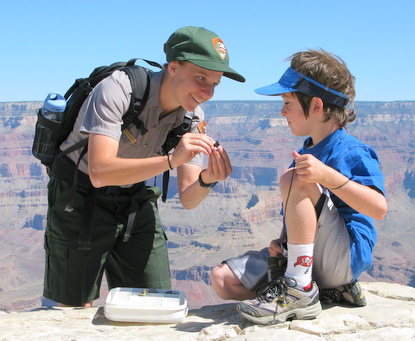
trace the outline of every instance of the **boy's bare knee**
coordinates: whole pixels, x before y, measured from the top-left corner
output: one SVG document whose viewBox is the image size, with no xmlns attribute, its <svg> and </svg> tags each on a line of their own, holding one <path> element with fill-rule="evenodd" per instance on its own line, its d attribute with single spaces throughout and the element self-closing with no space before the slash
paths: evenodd
<svg viewBox="0 0 415 341">
<path fill-rule="evenodd" d="M 229 275 L 229 271 L 232 271 L 226 263 L 223 263 L 213 268 L 210 273 L 210 278 L 212 287 L 218 296 L 223 299 L 226 300 L 230 299 L 230 295 L 229 291 L 230 289 L 226 279 Z"/>
<path fill-rule="evenodd" d="M 210 275 L 212 287 L 216 293 L 221 299 L 226 300 L 239 300 L 250 299 L 255 297 L 255 293 L 250 292 L 241 282 L 239 278 L 235 274 L 229 266 L 228 264 L 224 263 L 219 265 L 212 269 Z"/>
<path fill-rule="evenodd" d="M 319 199 L 322 192 L 322 189 L 320 185 L 316 183 L 310 183 L 300 180 L 297 175 L 295 168 L 290 168 L 281 176 L 280 181 L 280 189 L 283 199 L 287 199 L 288 195 L 300 197 L 309 198 L 313 201 L 315 201 Z"/>
<path fill-rule="evenodd" d="M 212 284 L 214 287 L 219 285 L 223 286 L 224 280 L 224 276 L 223 265 L 225 264 L 220 264 L 212 269 L 210 273 L 210 277 Z"/>
</svg>

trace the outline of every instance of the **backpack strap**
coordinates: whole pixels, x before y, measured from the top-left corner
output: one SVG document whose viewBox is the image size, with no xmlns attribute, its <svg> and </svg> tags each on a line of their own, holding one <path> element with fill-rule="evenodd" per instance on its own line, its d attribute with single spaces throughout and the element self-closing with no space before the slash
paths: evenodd
<svg viewBox="0 0 415 341">
<path fill-rule="evenodd" d="M 172 130 L 168 135 L 165 143 L 163 146 L 163 155 L 167 155 L 171 149 L 175 148 L 184 134 L 190 131 L 192 126 L 192 122 L 194 118 L 194 112 L 186 112 L 182 124 Z M 168 170 L 163 173 L 163 179 L 162 202 L 166 202 L 168 191 L 168 186 L 170 174 L 170 170 Z"/>
<path fill-rule="evenodd" d="M 59 159 L 59 158 L 68 154 L 78 149 L 85 147 L 88 143 L 88 138 L 86 138 L 84 139 L 79 141 L 73 145 L 62 151 L 58 154 L 56 158 Z"/>
<path fill-rule="evenodd" d="M 123 117 L 123 123 L 121 129 L 127 136 L 131 141 L 131 134 L 127 128 L 132 124 L 134 124 L 143 136 L 147 131 L 142 122 L 138 117 L 143 109 L 147 100 L 149 92 L 149 79 L 148 72 L 146 69 L 139 66 L 132 66 L 130 67 L 126 67 L 122 70 L 127 73 L 131 83 L 132 91 L 131 99 L 129 108 Z M 134 143 L 135 139 L 131 142 Z"/>
<path fill-rule="evenodd" d="M 161 69 L 163 69 L 163 68 L 159 63 L 145 59 L 141 58 L 132 58 L 134 59 L 130 59 L 126 64 L 126 66 L 131 66 L 136 64 L 134 63 L 138 60 L 142 60 L 149 64 L 150 66 L 157 67 Z"/>
<path fill-rule="evenodd" d="M 142 122 L 138 117 L 143 109 L 148 98 L 149 92 L 149 78 L 148 74 L 153 71 L 143 67 L 134 65 L 136 60 L 140 59 L 146 62 L 150 65 L 162 69 L 161 65 L 155 62 L 139 58 L 135 58 L 130 60 L 126 63 L 126 67 L 121 69 L 122 71 L 126 72 L 130 80 L 132 89 L 132 96 L 129 108 L 123 117 L 123 123 L 121 129 L 123 133 L 127 136 L 132 143 L 134 143 L 136 139 L 130 132 L 128 128 L 131 124 L 135 125 L 143 136 L 147 131 Z"/>
<path fill-rule="evenodd" d="M 70 198 L 71 198 L 68 204 L 66 205 L 65 210 L 67 212 L 72 212 L 74 204 L 78 181 L 78 179 L 79 165 L 84 155 L 87 153 L 88 149 L 88 139 L 85 139 L 80 141 L 81 142 L 85 141 L 83 149 L 80 155 L 76 164 L 75 172 L 74 174 L 73 181 Z M 79 142 L 77 143 L 80 144 Z"/>
</svg>

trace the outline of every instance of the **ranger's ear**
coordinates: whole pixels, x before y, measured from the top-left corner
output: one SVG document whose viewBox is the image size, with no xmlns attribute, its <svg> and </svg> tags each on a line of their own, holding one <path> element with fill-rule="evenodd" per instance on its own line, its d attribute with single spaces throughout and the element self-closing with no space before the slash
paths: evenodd
<svg viewBox="0 0 415 341">
<path fill-rule="evenodd" d="M 171 77 L 172 76 L 176 73 L 176 72 L 179 65 L 179 62 L 177 61 L 172 61 L 167 64 L 167 70 Z"/>
</svg>

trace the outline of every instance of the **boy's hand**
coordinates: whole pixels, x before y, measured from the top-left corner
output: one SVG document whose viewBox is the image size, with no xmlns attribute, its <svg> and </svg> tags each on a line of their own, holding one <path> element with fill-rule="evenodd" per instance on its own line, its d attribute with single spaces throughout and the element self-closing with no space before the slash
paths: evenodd
<svg viewBox="0 0 415 341">
<path fill-rule="evenodd" d="M 281 255 L 282 253 L 282 249 L 280 245 L 281 244 L 281 240 L 280 239 L 276 239 L 276 240 L 271 241 L 270 245 L 268 249 L 269 253 L 270 253 L 270 257 L 277 257 Z"/>
<path fill-rule="evenodd" d="M 319 160 L 312 155 L 308 154 L 300 155 L 298 152 L 294 151 L 293 156 L 295 163 L 295 167 L 297 175 L 299 180 L 309 183 L 323 183 L 327 172 L 327 166 Z"/>
</svg>

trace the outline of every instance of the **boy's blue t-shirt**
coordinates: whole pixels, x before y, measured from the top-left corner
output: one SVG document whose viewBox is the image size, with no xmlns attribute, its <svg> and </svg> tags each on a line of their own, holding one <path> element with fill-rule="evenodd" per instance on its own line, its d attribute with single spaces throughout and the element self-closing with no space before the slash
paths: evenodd
<svg viewBox="0 0 415 341">
<path fill-rule="evenodd" d="M 328 136 L 316 145 L 307 148 L 312 142 L 311 138 L 306 139 L 303 147 L 298 152 L 301 154 L 311 154 L 324 163 L 354 181 L 363 185 L 375 187 L 385 196 L 384 182 L 384 178 L 380 168 L 380 164 L 377 156 L 374 150 L 369 146 L 361 142 L 356 137 L 349 135 L 343 127 Z M 347 205 L 334 194 L 330 192 L 331 198 L 333 202 L 338 209 L 339 213 L 344 219 L 349 233 L 351 245 L 351 266 L 355 279 L 372 265 L 372 254 L 374 246 L 376 242 L 377 233 L 373 225 L 373 219 L 358 212 Z"/>
</svg>

